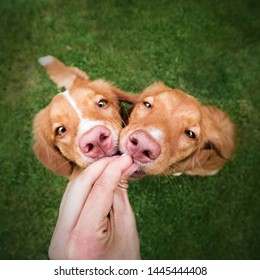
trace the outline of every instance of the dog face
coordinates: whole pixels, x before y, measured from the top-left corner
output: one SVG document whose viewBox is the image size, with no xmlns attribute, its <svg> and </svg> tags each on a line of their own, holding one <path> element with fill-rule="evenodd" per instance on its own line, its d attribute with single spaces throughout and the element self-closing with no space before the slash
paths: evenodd
<svg viewBox="0 0 260 280">
<path fill-rule="evenodd" d="M 226 137 L 222 141 L 221 136 L 224 132 L 221 128 L 215 126 L 214 121 L 210 120 L 210 114 L 206 115 L 204 106 L 201 106 L 195 98 L 179 90 L 174 90 L 165 86 L 161 83 L 156 83 L 145 90 L 140 96 L 131 114 L 128 125 L 122 131 L 120 137 L 120 149 L 122 153 L 126 153 L 132 156 L 141 169 L 136 173 L 136 177 L 144 175 L 170 174 L 183 173 L 201 175 L 209 175 L 210 172 L 214 172 L 225 160 L 220 156 L 221 152 L 219 147 Z M 208 158 L 212 159 L 217 156 L 219 164 L 211 166 L 210 170 L 205 169 L 207 165 L 209 166 Z M 232 131 L 233 138 L 233 127 L 229 127 Z M 222 111 L 213 113 L 219 114 Z M 214 138 L 214 143 L 210 140 Z M 204 170 L 198 170 L 199 168 Z"/>
<path fill-rule="evenodd" d="M 131 114 L 129 121 L 129 125 L 122 130 L 120 148 L 123 153 L 127 153 L 133 156 L 135 160 L 140 166 L 142 170 L 145 174 L 160 174 L 167 171 L 167 168 L 173 163 L 179 162 L 194 152 L 200 144 L 200 136 L 201 130 L 200 126 L 201 118 L 200 106 L 196 99 L 178 90 L 174 90 L 167 88 L 161 84 L 156 84 L 146 89 L 140 97 Z"/>
<path fill-rule="evenodd" d="M 61 62 L 54 58 L 48 56 L 40 61 L 47 62 L 45 66 L 49 75 L 54 82 L 58 85 L 67 87 L 66 91 L 56 95 L 48 106 L 39 112 L 34 119 L 34 133 L 35 139 L 34 150 L 39 160 L 48 168 L 54 172 L 62 175 L 68 177 L 86 167 L 94 161 L 102 157 L 114 155 L 118 150 L 118 143 L 119 133 L 122 127 L 122 123 L 120 112 L 119 100 L 124 100 L 130 102 L 133 95 L 125 93 L 114 87 L 107 82 L 102 80 L 90 81 L 87 75 L 76 68 L 71 68 L 66 66 Z"/>
<path fill-rule="evenodd" d="M 109 85 L 103 81 L 90 82 L 87 87 L 68 90 L 55 96 L 51 102 L 46 108 L 39 112 L 34 121 L 34 127 L 36 138 L 35 150 L 42 162 L 55 172 L 63 174 L 63 172 L 67 173 L 66 168 L 69 163 L 73 163 L 82 168 L 84 168 L 94 161 L 105 156 L 112 156 L 117 152 L 118 146 L 118 137 L 121 127 L 121 118 L 119 112 L 119 106 L 116 95 L 112 91 Z M 65 160 L 56 166 L 57 160 L 61 155 Z M 54 153 L 52 156 L 47 152 L 50 148 Z M 55 165 L 55 169 L 50 168 L 52 164 L 47 161 L 49 160 Z M 63 163 L 67 161 L 67 164 Z"/>
</svg>

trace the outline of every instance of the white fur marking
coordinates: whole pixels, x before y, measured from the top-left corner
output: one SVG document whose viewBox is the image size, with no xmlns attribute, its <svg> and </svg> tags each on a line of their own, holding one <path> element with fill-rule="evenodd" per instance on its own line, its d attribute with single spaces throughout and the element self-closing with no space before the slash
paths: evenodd
<svg viewBox="0 0 260 280">
<path fill-rule="evenodd" d="M 44 66 L 49 64 L 53 62 L 54 58 L 53 56 L 47 55 L 49 56 L 45 56 L 38 59 L 39 64 L 43 65 Z"/>
<path fill-rule="evenodd" d="M 146 131 L 152 135 L 157 141 L 160 141 L 161 140 L 163 136 L 163 132 L 159 129 L 155 127 L 151 126 L 150 126 L 146 128 Z"/>
<path fill-rule="evenodd" d="M 98 125 L 103 125 L 105 124 L 101 121 L 88 119 L 87 118 L 85 119 L 81 119 L 78 129 L 78 139 L 85 133 L 94 127 Z"/>
<path fill-rule="evenodd" d="M 69 90 L 67 90 L 64 92 L 59 94 L 63 95 L 73 108 L 76 112 L 80 120 L 82 120 L 83 119 L 81 111 L 80 111 L 72 97 L 70 95 Z"/>
<path fill-rule="evenodd" d="M 87 118 L 81 120 L 79 125 L 78 130 L 77 138 L 80 139 L 80 137 L 84 135 L 87 132 L 96 126 L 100 125 L 104 126 L 109 129 L 112 135 L 112 138 L 115 144 L 118 145 L 118 136 L 116 132 L 114 130 L 110 125 L 106 125 L 104 121 L 95 120 L 87 119 Z"/>
</svg>

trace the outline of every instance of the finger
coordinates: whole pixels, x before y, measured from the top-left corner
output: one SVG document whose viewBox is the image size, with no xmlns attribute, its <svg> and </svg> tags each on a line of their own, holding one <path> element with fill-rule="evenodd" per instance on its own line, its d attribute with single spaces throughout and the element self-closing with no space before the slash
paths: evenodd
<svg viewBox="0 0 260 280">
<path fill-rule="evenodd" d="M 91 185 L 92 182 L 94 184 L 97 178 L 102 172 L 104 168 L 109 162 L 113 160 L 113 158 L 111 157 L 106 157 L 108 158 L 103 158 L 95 162 L 89 166 L 79 174 L 79 175 L 69 182 L 63 196 L 60 206 L 60 213 L 62 212 L 65 202 L 66 204 L 68 193 L 72 194 L 71 193 L 71 192 L 72 187 L 74 192 L 78 192 L 78 188 L 82 189 L 80 186 L 83 181 L 85 181 L 89 184 L 86 185 Z M 86 189 L 85 191 L 87 192 L 87 190 L 90 191 L 90 189 Z M 87 180 L 85 178 L 87 175 L 88 177 Z M 91 176 L 88 176 L 89 175 L 87 174 L 91 174 Z M 94 176 L 92 177 L 92 173 Z"/>
<path fill-rule="evenodd" d="M 64 197 L 63 203 L 58 222 L 60 224 L 62 224 L 63 230 L 69 230 L 73 228 L 77 222 L 79 216 L 91 189 L 94 184 L 100 176 L 106 167 L 113 160 L 112 156 L 107 158 L 103 158 L 95 162 L 82 172 L 75 178 L 71 181 L 69 183 L 65 192 Z"/>
<path fill-rule="evenodd" d="M 125 215 L 130 217 L 133 213 L 131 205 L 129 199 L 128 195 L 128 191 L 126 188 L 122 188 L 120 187 L 118 188 L 117 188 L 114 194 L 113 203 L 113 209 L 115 216 L 121 217 L 125 216 Z"/>
<path fill-rule="evenodd" d="M 119 188 L 117 188 L 114 194 L 113 204 L 114 224 L 116 229 L 122 234 L 124 233 L 131 236 L 131 233 L 134 233 L 136 230 L 136 225 L 134 213 L 131 205 L 129 199 L 127 189 Z"/>
<path fill-rule="evenodd" d="M 117 242 L 122 242 L 123 244 L 127 241 L 128 248 L 132 248 L 131 252 L 133 253 L 132 258 L 135 259 L 140 259 L 140 248 L 139 237 L 136 224 L 136 220 L 129 199 L 127 189 L 117 188 L 114 194 L 113 207 L 113 219 L 111 222 L 114 232 L 114 233 L 118 238 Z"/>
<path fill-rule="evenodd" d="M 106 220 L 107 216 L 110 212 L 113 201 L 114 192 L 118 185 L 121 179 L 123 173 L 127 171 L 131 166 L 133 162 L 131 156 L 122 156 L 115 159 L 107 165 L 102 174 L 95 184 L 89 196 L 80 216 L 79 221 L 77 226 L 83 230 L 88 228 L 99 227 L 101 223 L 104 224 L 104 220 Z"/>
</svg>

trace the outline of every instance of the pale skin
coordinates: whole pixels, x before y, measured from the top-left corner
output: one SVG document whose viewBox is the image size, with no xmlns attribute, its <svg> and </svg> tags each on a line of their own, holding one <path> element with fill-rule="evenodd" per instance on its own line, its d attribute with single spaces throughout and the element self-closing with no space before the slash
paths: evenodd
<svg viewBox="0 0 260 280">
<path fill-rule="evenodd" d="M 137 168 L 131 157 L 126 155 L 100 159 L 92 164 L 68 184 L 61 202 L 59 216 L 49 249 L 49 259 L 140 259 L 140 249 L 139 238 L 134 214 L 128 198 L 128 178 Z"/>
</svg>

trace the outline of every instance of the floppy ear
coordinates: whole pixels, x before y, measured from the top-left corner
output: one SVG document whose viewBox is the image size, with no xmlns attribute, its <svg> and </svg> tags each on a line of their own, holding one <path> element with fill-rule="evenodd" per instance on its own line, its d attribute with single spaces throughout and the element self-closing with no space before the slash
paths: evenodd
<svg viewBox="0 0 260 280">
<path fill-rule="evenodd" d="M 204 136 L 204 141 L 202 149 L 206 150 L 213 150 L 220 157 L 227 160 L 231 159 L 235 149 L 235 142 L 236 132 L 235 125 L 230 119 L 228 115 L 214 106 L 202 106 L 202 128 Z"/>
<path fill-rule="evenodd" d="M 52 56 L 48 55 L 49 56 L 42 57 L 38 59 L 38 62 L 43 66 L 44 66 L 50 78 L 59 88 L 64 87 L 68 90 L 76 81 L 77 80 L 81 80 L 88 81 L 89 79 L 88 75 L 86 73 L 79 69 L 75 67 L 69 67 L 67 66 L 62 62 L 56 58 Z"/>
<path fill-rule="evenodd" d="M 201 106 L 202 114 L 202 119 L 201 128 L 202 140 L 201 145 L 198 151 L 194 153 L 190 161 L 192 164 L 191 170 L 200 174 L 197 175 L 211 175 L 217 172 L 221 168 L 222 168 L 227 161 L 230 160 L 235 150 L 235 138 L 236 134 L 235 127 L 234 123 L 232 122 L 227 114 L 213 106 Z"/>
<path fill-rule="evenodd" d="M 48 116 L 49 110 L 49 106 L 48 106 L 37 114 L 34 120 L 33 127 L 34 136 L 35 140 L 34 147 L 34 151 L 38 159 L 49 169 L 55 173 L 59 174 L 66 177 L 70 177 L 72 171 L 72 167 L 70 163 L 55 147 L 52 142 L 51 135 L 51 130 L 49 121 Z"/>
<path fill-rule="evenodd" d="M 139 98 L 139 94 L 133 94 L 125 92 L 115 87 L 112 87 L 112 91 L 116 94 L 117 98 L 121 103 L 120 110 L 120 114 L 122 119 L 123 125 L 124 126 L 128 124 L 129 117 L 133 109 Z M 124 102 L 126 103 L 128 104 L 124 104 Z"/>
<path fill-rule="evenodd" d="M 121 101 L 131 104 L 135 105 L 136 104 L 139 97 L 139 95 L 137 94 L 128 93 L 121 90 L 113 86 L 112 85 L 112 89 L 113 93 L 115 93 L 119 101 Z"/>
</svg>

